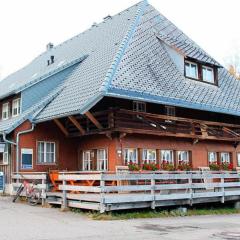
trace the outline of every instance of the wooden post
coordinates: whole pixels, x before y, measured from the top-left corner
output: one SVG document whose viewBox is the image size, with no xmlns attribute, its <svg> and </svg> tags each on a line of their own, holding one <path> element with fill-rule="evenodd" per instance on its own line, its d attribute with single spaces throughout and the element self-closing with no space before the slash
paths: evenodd
<svg viewBox="0 0 240 240">
<path fill-rule="evenodd" d="M 101 193 L 100 194 L 100 213 L 104 213 L 106 210 L 106 209 L 104 201 L 104 193 L 103 189 L 105 186 L 105 181 L 103 179 L 103 173 L 101 173 L 100 182 Z"/>
<path fill-rule="evenodd" d="M 68 209 L 67 202 L 67 191 L 65 187 L 66 187 L 67 183 L 65 179 L 63 181 L 62 199 L 62 204 L 61 209 L 62 211 L 66 211 Z"/>
<path fill-rule="evenodd" d="M 225 201 L 225 190 L 223 185 L 221 188 L 222 195 L 221 199 L 221 203 L 224 203 Z M 221 184 L 225 185 L 224 184 L 224 174 L 222 174 L 221 177 Z"/>
<path fill-rule="evenodd" d="M 155 205 L 155 174 L 153 174 L 155 173 L 151 174 L 151 194 L 152 198 L 151 207 L 153 209 L 155 209 L 156 205 L 155 207 L 156 203 Z"/>
<path fill-rule="evenodd" d="M 46 200 L 46 179 L 44 178 L 42 178 L 42 183 L 41 181 L 42 185 L 41 193 L 42 199 L 41 198 L 42 201 L 42 206 L 45 206 Z M 47 174 L 43 175 L 45 178 L 46 175 Z"/>
<path fill-rule="evenodd" d="M 192 173 L 190 173 L 189 176 L 188 182 L 189 186 L 189 190 L 190 196 L 189 203 L 191 207 L 193 203 L 193 196 L 192 181 Z"/>
</svg>

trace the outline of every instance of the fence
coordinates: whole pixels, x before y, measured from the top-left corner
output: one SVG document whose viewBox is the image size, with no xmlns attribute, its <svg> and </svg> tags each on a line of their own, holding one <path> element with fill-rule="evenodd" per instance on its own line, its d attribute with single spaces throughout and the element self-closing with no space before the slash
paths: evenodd
<svg viewBox="0 0 240 240">
<path fill-rule="evenodd" d="M 47 197 L 46 193 L 47 191 L 47 173 L 44 172 L 40 173 L 24 173 L 22 172 L 18 174 L 13 174 L 12 176 L 13 184 L 12 182 L 13 188 L 13 192 L 12 194 L 14 195 L 19 187 L 20 187 L 23 181 L 26 180 L 35 184 L 37 188 L 41 189 L 41 193 L 42 205 L 44 205 Z M 26 194 L 24 191 L 21 196 L 25 196 Z"/>
<path fill-rule="evenodd" d="M 240 199 L 240 175 L 236 172 L 196 172 L 165 172 L 143 173 L 127 173 L 115 174 L 104 173 L 98 174 L 64 173 L 60 173 L 59 178 L 60 182 L 59 189 L 61 192 L 62 208 L 71 207 L 99 210 L 101 212 L 122 209 L 151 207 L 153 209 L 156 207 L 163 206 L 193 204 L 205 202 L 215 202 L 219 201 L 223 203 L 227 201 Z"/>
</svg>

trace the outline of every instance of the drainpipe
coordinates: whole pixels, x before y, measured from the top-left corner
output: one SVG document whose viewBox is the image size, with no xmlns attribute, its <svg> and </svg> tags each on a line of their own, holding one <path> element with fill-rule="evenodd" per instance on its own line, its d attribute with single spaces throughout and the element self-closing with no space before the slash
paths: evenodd
<svg viewBox="0 0 240 240">
<path fill-rule="evenodd" d="M 16 173 L 18 176 L 19 170 L 19 144 L 20 136 L 31 132 L 34 130 L 35 126 L 36 125 L 32 123 L 32 125 L 30 129 L 22 131 L 17 133 L 16 142 L 11 141 L 6 139 L 6 133 L 3 133 L 3 140 L 6 142 L 11 144 L 12 145 L 16 146 Z"/>
</svg>

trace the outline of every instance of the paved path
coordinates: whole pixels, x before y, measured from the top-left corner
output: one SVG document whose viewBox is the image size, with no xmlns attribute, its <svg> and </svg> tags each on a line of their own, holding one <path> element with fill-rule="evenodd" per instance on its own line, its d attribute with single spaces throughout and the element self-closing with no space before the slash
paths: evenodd
<svg viewBox="0 0 240 240">
<path fill-rule="evenodd" d="M 33 207 L 20 203 L 12 204 L 9 199 L 0 197 L 0 240 L 79 240 L 83 239 L 120 240 L 136 239 L 153 240 L 176 240 L 180 239 L 189 240 L 223 239 L 232 240 L 240 240 L 240 215 L 222 216 L 213 216 L 183 217 L 154 219 L 142 219 L 122 221 L 96 221 L 90 220 L 82 215 L 69 212 L 60 212 L 59 209 L 50 209 L 38 207 Z"/>
</svg>

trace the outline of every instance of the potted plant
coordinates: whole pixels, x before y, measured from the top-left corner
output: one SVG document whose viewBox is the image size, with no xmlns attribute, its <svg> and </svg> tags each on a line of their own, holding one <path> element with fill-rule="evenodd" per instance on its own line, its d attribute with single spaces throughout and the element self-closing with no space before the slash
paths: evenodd
<svg viewBox="0 0 240 240">
<path fill-rule="evenodd" d="M 134 164 L 131 160 L 128 165 L 129 171 L 139 171 L 140 169 L 139 165 L 135 163 Z"/>
<path fill-rule="evenodd" d="M 209 166 L 210 170 L 213 171 L 218 171 L 222 168 L 221 167 L 218 163 L 217 161 L 210 163 Z"/>
<path fill-rule="evenodd" d="M 177 169 L 181 171 L 190 171 L 192 168 L 191 164 L 187 162 L 181 161 L 179 161 L 178 168 Z"/>
<path fill-rule="evenodd" d="M 161 165 L 161 169 L 167 171 L 174 171 L 175 169 L 175 168 L 174 164 L 171 163 L 165 160 L 164 160 Z"/>
</svg>

